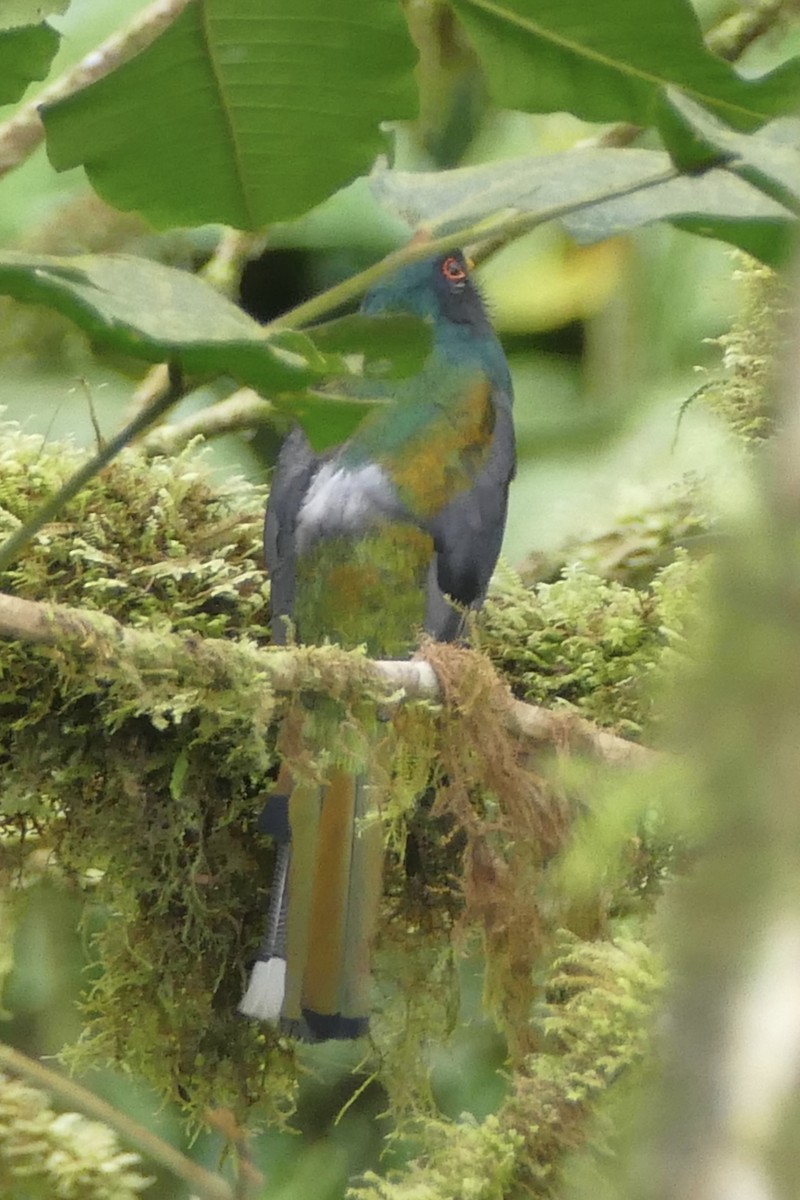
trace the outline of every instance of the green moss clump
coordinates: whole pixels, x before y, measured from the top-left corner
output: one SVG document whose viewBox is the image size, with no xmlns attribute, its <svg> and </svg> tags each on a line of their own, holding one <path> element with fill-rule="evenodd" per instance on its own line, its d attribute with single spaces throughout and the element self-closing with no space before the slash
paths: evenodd
<svg viewBox="0 0 800 1200">
<path fill-rule="evenodd" d="M 258 640 L 268 640 L 267 617 L 268 586 L 263 567 L 261 537 L 265 492 L 236 479 L 221 489 L 213 489 L 193 447 L 177 458 L 148 460 L 132 451 L 123 455 L 94 480 L 64 509 L 58 521 L 44 528 L 19 563 L 0 579 L 1 588 L 20 596 L 101 610 L 126 624 L 160 626 L 182 632 L 219 637 L 248 635 Z M 21 434 L 12 423 L 0 427 L 0 534 L 12 532 L 33 509 L 62 485 L 84 456 L 67 444 L 46 444 L 41 437 Z"/>
<path fill-rule="evenodd" d="M 655 491 L 641 486 L 628 494 L 624 505 L 615 516 L 613 526 L 595 537 L 571 541 L 550 554 L 532 556 L 523 566 L 520 574 L 527 585 L 543 582 L 555 582 L 561 575 L 566 565 L 578 564 L 591 574 L 628 587 L 646 589 L 658 572 L 675 560 L 681 548 L 703 543 L 714 526 L 700 481 L 692 476 L 686 476 L 681 482 Z"/>
<path fill-rule="evenodd" d="M 406 1171 L 381 1178 L 368 1172 L 363 1185 L 348 1190 L 350 1200 L 499 1200 L 512 1195 L 539 1197 L 557 1196 L 565 1154 L 584 1145 L 588 1133 L 587 1116 L 595 1099 L 645 1060 L 650 1050 L 653 1006 L 663 990 L 664 976 L 660 961 L 643 942 L 624 939 L 585 943 L 564 932 L 557 937 L 542 980 L 542 997 L 531 1017 L 543 1048 L 527 1058 L 524 1069 L 513 1077 L 511 1093 L 498 1112 L 479 1122 L 467 1115 L 456 1121 L 443 1121 L 439 1116 L 422 1117 L 413 1129 L 418 1153 Z"/>
<path fill-rule="evenodd" d="M 134 669 L 114 667 L 113 652 L 106 667 L 56 647 L 4 643 L 0 663 L 0 824 L 10 836 L 35 829 L 66 870 L 110 916 L 94 940 L 103 968 L 88 1002 L 89 1022 L 77 1058 L 118 1060 L 195 1113 L 210 1104 L 228 1104 L 239 1112 L 253 1104 L 275 1119 L 290 1107 L 295 1084 L 290 1050 L 236 1014 L 248 964 L 256 955 L 272 851 L 254 828 L 274 762 L 275 700 L 244 654 L 223 672 L 212 654 L 175 663 L 158 651 L 160 633 L 266 641 L 268 586 L 261 561 L 260 533 L 264 493 L 239 483 L 215 492 L 195 457 L 150 461 L 128 452 L 91 483 L 0 582 L 1 588 L 18 596 L 100 610 L 154 635 L 151 659 Z M 0 430 L 0 524 L 13 527 L 74 470 L 78 454 L 6 427 Z"/>
<path fill-rule="evenodd" d="M 558 581 L 526 587 L 517 574 L 505 567 L 479 621 L 479 642 L 499 670 L 509 678 L 515 694 L 525 701 L 548 706 L 568 704 L 590 719 L 637 737 L 653 714 L 651 680 L 677 655 L 698 609 L 697 598 L 705 568 L 681 554 L 674 563 L 662 569 L 645 591 L 595 576 L 578 565 L 566 568 Z"/>
<path fill-rule="evenodd" d="M 503 1128 L 497 1116 L 491 1115 L 481 1123 L 466 1115 L 458 1123 L 431 1118 L 422 1125 L 421 1138 L 427 1143 L 425 1152 L 406 1173 L 396 1179 L 382 1178 L 371 1172 L 365 1173 L 363 1185 L 347 1189 L 348 1200 L 456 1200 L 503 1200 L 507 1195 L 523 1140 L 517 1132 Z"/>
</svg>

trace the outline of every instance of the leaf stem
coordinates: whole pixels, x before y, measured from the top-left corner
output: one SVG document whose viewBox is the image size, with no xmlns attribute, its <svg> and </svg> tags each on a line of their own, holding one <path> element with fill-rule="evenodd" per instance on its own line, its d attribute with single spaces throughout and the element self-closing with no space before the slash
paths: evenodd
<svg viewBox="0 0 800 1200">
<path fill-rule="evenodd" d="M 196 1164 L 161 1138 L 81 1085 L 59 1074 L 43 1064 L 0 1041 L 0 1066 L 46 1090 L 67 1105 L 111 1127 L 126 1141 L 186 1183 L 195 1195 L 203 1200 L 233 1200 L 233 1191 L 225 1179 Z"/>
<path fill-rule="evenodd" d="M 457 247 L 498 237 L 520 236 L 546 223 L 599 204 L 633 194 L 673 180 L 681 174 L 677 167 L 673 166 L 623 187 L 614 187 L 602 192 L 596 192 L 582 199 L 549 206 L 534 212 L 517 212 L 483 220 L 461 230 L 435 236 L 421 233 L 400 249 L 391 252 L 376 264 L 293 308 L 263 327 L 262 336 L 267 337 L 281 329 L 296 329 L 316 321 L 342 304 L 358 298 L 386 275 L 406 265 Z"/>
</svg>

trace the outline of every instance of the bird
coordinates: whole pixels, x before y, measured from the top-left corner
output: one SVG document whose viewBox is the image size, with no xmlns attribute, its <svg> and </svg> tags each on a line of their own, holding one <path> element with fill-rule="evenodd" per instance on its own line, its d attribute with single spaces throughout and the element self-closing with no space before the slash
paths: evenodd
<svg viewBox="0 0 800 1200">
<path fill-rule="evenodd" d="M 510 370 L 463 252 L 455 251 L 406 264 L 379 282 L 364 298 L 361 312 L 376 317 L 408 313 L 431 323 L 431 349 L 418 373 L 383 385 L 386 394 L 342 444 L 315 454 L 299 425 L 284 440 L 273 476 L 265 519 L 265 559 L 270 578 L 272 639 L 277 644 L 334 642 L 349 649 L 362 646 L 375 658 L 409 658 L 423 632 L 441 642 L 461 639 L 467 612 L 481 607 L 500 551 L 516 459 Z M 380 819 L 364 776 L 336 767 L 322 785 L 294 780 L 284 763 L 257 826 L 275 839 L 276 855 L 264 938 L 239 1010 L 245 1015 L 277 1024 L 285 1034 L 307 1041 L 356 1038 L 368 1033 L 371 947 L 381 898 L 383 852 Z"/>
</svg>

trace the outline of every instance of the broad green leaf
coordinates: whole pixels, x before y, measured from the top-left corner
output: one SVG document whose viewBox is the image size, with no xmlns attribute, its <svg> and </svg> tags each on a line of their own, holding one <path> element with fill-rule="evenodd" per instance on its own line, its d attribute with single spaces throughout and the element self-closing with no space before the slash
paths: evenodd
<svg viewBox="0 0 800 1200">
<path fill-rule="evenodd" d="M 124 210 L 139 210 L 156 226 L 218 222 L 247 230 L 299 215 L 367 168 L 383 145 L 380 122 L 413 116 L 417 104 L 412 73 L 415 57 L 400 4 L 392 0 L 195 0 L 151 46 L 107 77 L 47 108 L 43 114 L 49 157 L 58 171 L 83 164 L 92 183 L 105 200 Z"/>
<path fill-rule="evenodd" d="M 59 39 L 57 32 L 45 23 L 15 27 L 0 30 L 0 104 L 12 103 L 20 97 L 31 82 L 45 78 L 48 73 L 52 59 L 58 49 Z"/>
<path fill-rule="evenodd" d="M 371 318 L 359 314 L 303 332 L 285 329 L 266 338 L 260 325 L 203 281 L 190 274 L 133 256 L 84 256 L 65 258 L 9 252 L 0 255 L 0 291 L 24 301 L 42 302 L 66 314 L 98 342 L 147 361 L 171 360 L 180 364 L 187 373 L 208 376 L 228 375 L 269 395 L 275 407 L 302 423 L 314 447 L 320 449 L 346 438 L 378 399 L 369 388 L 386 388 L 381 379 L 418 370 L 430 349 L 431 331 L 423 321 L 412 317 Z M 309 391 L 311 383 L 328 387 L 328 393 Z"/>
<path fill-rule="evenodd" d="M 390 378 L 410 375 L 420 370 L 431 349 L 432 341 L 432 328 L 417 317 L 409 316 L 373 317 L 360 314 L 355 314 L 309 328 L 306 334 L 324 354 L 361 355 L 364 360 L 364 373 L 369 378 Z"/>
<path fill-rule="evenodd" d="M 179 362 L 187 372 L 205 375 L 229 374 L 242 382 L 265 390 L 302 388 L 322 373 L 315 359 L 319 354 L 309 342 L 307 356 L 301 355 L 297 339 L 290 348 L 264 340 L 259 324 L 205 283 L 191 274 L 142 259 L 126 255 L 59 257 L 7 252 L 0 255 L 0 291 L 24 301 L 43 303 L 64 313 L 96 340 L 116 350 L 153 362 L 168 359 Z"/>
<path fill-rule="evenodd" d="M 797 102 L 798 65 L 795 61 L 760 79 L 744 80 L 728 64 L 705 49 L 697 18 L 688 0 L 571 0 L 450 0 L 470 37 L 483 66 L 493 99 L 504 107 L 534 112 L 568 111 L 591 122 L 628 121 L 646 127 L 658 119 L 661 89 L 672 83 L 738 128 L 754 128 L 775 114 L 790 111 Z"/>
<path fill-rule="evenodd" d="M 435 234 L 462 230 L 496 214 L 544 213 L 561 204 L 583 205 L 560 220 L 579 243 L 596 242 L 657 221 L 690 222 L 694 231 L 729 241 L 772 263 L 784 259 L 794 221 L 789 210 L 728 170 L 715 168 L 698 175 L 677 177 L 649 185 L 669 170 L 670 157 L 662 152 L 634 149 L 574 150 L 565 153 L 522 158 L 438 173 L 378 172 L 369 179 L 377 200 L 413 227 L 424 225 Z M 603 200 L 612 190 L 628 193 Z"/>
<path fill-rule="evenodd" d="M 770 122 L 755 134 L 746 134 L 731 129 L 701 106 L 671 89 L 668 93 L 668 100 L 678 117 L 692 132 L 692 144 L 707 147 L 707 153 L 723 157 L 728 170 L 743 177 L 795 212 L 800 211 L 800 120 L 786 117 Z M 673 157 L 682 157 L 684 147 L 680 143 L 673 148 Z"/>
<path fill-rule="evenodd" d="M 53 14 L 62 14 L 69 6 L 69 0 L 3 0 L 0 4 L 0 30 L 29 25 L 37 25 Z"/>
</svg>

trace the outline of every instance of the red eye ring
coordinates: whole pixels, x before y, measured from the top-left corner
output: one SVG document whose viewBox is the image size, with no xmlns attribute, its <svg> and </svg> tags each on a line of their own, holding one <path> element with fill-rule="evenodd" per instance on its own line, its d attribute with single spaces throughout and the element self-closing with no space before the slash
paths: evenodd
<svg viewBox="0 0 800 1200">
<path fill-rule="evenodd" d="M 460 262 L 456 257 L 451 256 L 444 260 L 441 267 L 442 274 L 451 282 L 459 282 L 466 279 L 467 274 Z"/>
</svg>

